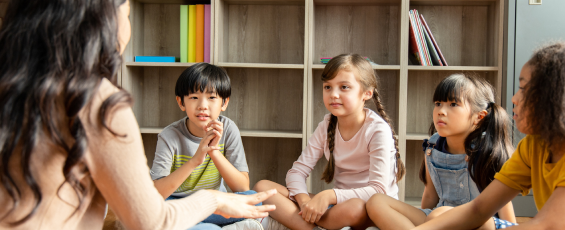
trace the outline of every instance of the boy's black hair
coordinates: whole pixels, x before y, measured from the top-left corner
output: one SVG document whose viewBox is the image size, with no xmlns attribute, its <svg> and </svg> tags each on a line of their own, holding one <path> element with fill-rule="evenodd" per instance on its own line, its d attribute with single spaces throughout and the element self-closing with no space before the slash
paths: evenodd
<svg viewBox="0 0 565 230">
<path fill-rule="evenodd" d="M 205 92 L 216 93 L 225 103 L 225 99 L 230 97 L 231 93 L 231 86 L 230 79 L 227 73 L 223 68 L 207 63 L 197 63 L 183 71 L 176 82 L 175 91 L 175 95 L 181 98 L 181 101 L 184 106 L 184 96 L 198 92 Z"/>
</svg>

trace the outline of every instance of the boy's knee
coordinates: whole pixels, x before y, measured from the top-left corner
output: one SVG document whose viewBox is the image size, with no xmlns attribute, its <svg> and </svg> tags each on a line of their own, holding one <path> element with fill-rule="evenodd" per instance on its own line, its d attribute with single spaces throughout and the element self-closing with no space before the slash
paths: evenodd
<svg viewBox="0 0 565 230">
<path fill-rule="evenodd" d="M 268 190 L 273 188 L 273 182 L 272 182 L 268 180 L 261 180 L 254 185 L 253 190 L 259 192 L 267 191 Z"/>
</svg>

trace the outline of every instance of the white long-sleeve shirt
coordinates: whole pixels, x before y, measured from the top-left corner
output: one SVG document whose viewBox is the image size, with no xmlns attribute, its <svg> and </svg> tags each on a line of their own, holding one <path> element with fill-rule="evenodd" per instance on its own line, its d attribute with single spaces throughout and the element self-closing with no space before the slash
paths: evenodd
<svg viewBox="0 0 565 230">
<path fill-rule="evenodd" d="M 398 187 L 396 183 L 396 153 L 392 131 L 386 121 L 370 109 L 365 108 L 366 117 L 363 125 L 359 131 L 348 141 L 343 140 L 339 131 L 339 122 L 335 131 L 334 154 L 335 166 L 334 177 L 335 185 L 334 190 L 337 197 L 337 204 L 352 198 L 359 198 L 366 201 L 376 193 L 382 193 L 398 199 Z M 288 172 L 286 178 L 286 183 L 290 192 L 289 196 L 292 200 L 295 195 L 302 193 L 308 194 L 306 180 L 319 159 L 324 155 L 329 160 L 329 150 L 327 142 L 327 129 L 331 114 L 327 114 L 322 122 L 320 122 L 313 135 L 309 140 L 306 148 L 302 151 L 301 155 Z"/>
</svg>

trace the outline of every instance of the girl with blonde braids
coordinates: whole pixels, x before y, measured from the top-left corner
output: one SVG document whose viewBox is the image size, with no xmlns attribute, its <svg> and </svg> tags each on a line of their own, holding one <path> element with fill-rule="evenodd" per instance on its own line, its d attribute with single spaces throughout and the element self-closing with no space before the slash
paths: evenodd
<svg viewBox="0 0 565 230">
<path fill-rule="evenodd" d="M 343 54 L 331 59 L 322 73 L 324 106 L 330 111 L 319 124 L 301 155 L 286 175 L 286 187 L 273 182 L 265 180 L 256 183 L 254 190 L 263 191 L 276 188 L 279 193 L 264 201 L 265 204 L 274 204 L 278 208 L 269 215 L 290 229 L 313 229 L 316 225 L 329 229 L 339 229 L 348 225 L 355 229 L 363 229 L 374 225 L 368 217 L 365 208 L 365 202 L 377 192 L 398 199 L 398 189 L 397 182 L 403 177 L 405 170 L 398 151 L 398 142 L 391 124 L 378 95 L 377 77 L 369 62 L 358 54 Z M 328 162 L 322 178 L 327 184 L 335 180 L 335 187 L 313 195 L 307 192 L 306 180 L 319 159 L 324 156 L 328 158 Z M 373 98 L 377 112 L 364 108 L 365 102 Z"/>
</svg>

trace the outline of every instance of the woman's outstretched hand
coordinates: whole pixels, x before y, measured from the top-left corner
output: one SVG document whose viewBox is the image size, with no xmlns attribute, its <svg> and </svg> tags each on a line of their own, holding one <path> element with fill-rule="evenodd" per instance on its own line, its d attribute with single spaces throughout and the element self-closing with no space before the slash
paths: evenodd
<svg viewBox="0 0 565 230">
<path fill-rule="evenodd" d="M 276 188 L 271 190 L 251 195 L 242 195 L 220 192 L 221 191 L 208 190 L 215 195 L 218 205 L 215 214 L 221 215 L 226 218 L 260 218 L 268 216 L 268 212 L 276 210 L 274 205 L 270 205 L 254 206 L 263 201 L 277 193 Z"/>
</svg>

